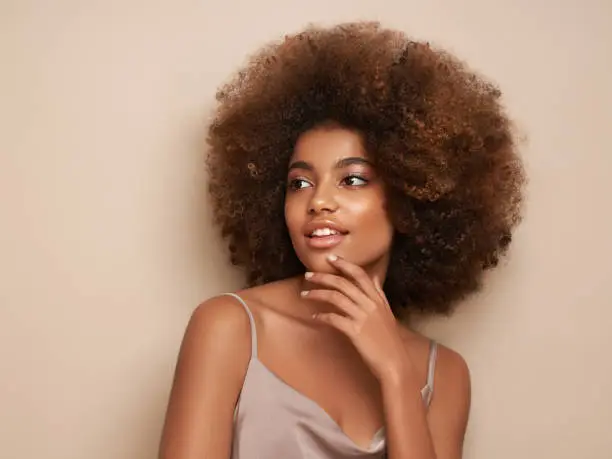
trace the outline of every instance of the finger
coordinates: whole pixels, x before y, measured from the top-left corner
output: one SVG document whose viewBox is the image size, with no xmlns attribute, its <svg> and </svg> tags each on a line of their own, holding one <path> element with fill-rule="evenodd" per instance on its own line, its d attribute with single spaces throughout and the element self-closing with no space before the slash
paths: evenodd
<svg viewBox="0 0 612 459">
<path fill-rule="evenodd" d="M 386 297 L 385 296 L 379 280 L 378 275 L 374 275 L 373 278 L 373 282 L 376 290 L 380 299 L 386 301 Z"/>
<path fill-rule="evenodd" d="M 382 289 L 378 275 L 374 275 L 373 278 L 373 282 L 378 293 L 383 293 L 383 289 Z"/>
<path fill-rule="evenodd" d="M 353 322 L 349 319 L 340 315 L 332 313 L 318 313 L 313 315 L 314 320 L 331 326 L 337 329 L 343 333 L 350 338 L 354 336 L 355 332 L 355 328 Z"/>
<path fill-rule="evenodd" d="M 315 289 L 313 290 L 303 291 L 301 294 L 302 296 L 312 300 L 325 302 L 334 305 L 347 316 L 354 319 L 360 319 L 364 317 L 366 313 L 358 306 L 346 296 L 340 292 L 335 290 L 321 289 Z"/>
<path fill-rule="evenodd" d="M 373 281 L 376 288 L 381 298 L 384 302 L 388 304 L 387 298 L 384 291 L 382 284 L 378 275 L 374 275 L 373 277 Z"/>
<path fill-rule="evenodd" d="M 317 273 L 307 272 L 304 277 L 310 282 L 314 283 L 337 290 L 346 296 L 358 306 L 367 308 L 367 306 L 374 307 L 371 300 L 361 289 L 348 279 L 337 275 L 325 273 Z"/>
<path fill-rule="evenodd" d="M 390 309 L 390 305 L 387 299 L 380 281 L 378 275 L 374 275 L 373 278 L 373 282 L 378 292 L 380 300 Z"/>
<path fill-rule="evenodd" d="M 335 255 L 328 256 L 328 261 L 345 275 L 354 280 L 357 286 L 371 299 L 378 299 L 378 293 L 369 275 L 359 266 Z"/>
</svg>

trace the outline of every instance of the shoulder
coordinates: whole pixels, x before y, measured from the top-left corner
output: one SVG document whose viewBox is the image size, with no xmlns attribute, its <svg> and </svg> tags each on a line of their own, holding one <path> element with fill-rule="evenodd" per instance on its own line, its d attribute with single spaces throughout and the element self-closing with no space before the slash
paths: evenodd
<svg viewBox="0 0 612 459">
<path fill-rule="evenodd" d="M 466 361 L 460 353 L 438 342 L 435 342 L 436 350 L 434 378 L 437 391 L 441 385 L 444 390 L 444 381 L 450 381 L 454 382 L 453 387 L 456 387 L 456 383 L 469 384 L 470 378 L 470 373 Z M 432 341 L 431 339 L 402 326 L 402 337 L 406 346 L 417 363 L 417 367 L 428 367 Z"/>
<path fill-rule="evenodd" d="M 206 300 L 195 308 L 186 327 L 177 362 L 166 417 L 160 450 L 160 457 L 185 457 L 189 455 L 210 456 L 207 451 L 226 451 L 230 442 L 231 424 L 236 403 L 238 399 L 247 370 L 250 357 L 249 317 L 238 301 L 230 296 L 224 295 Z M 218 426 L 211 430 L 201 428 L 212 423 Z"/>
<path fill-rule="evenodd" d="M 433 374 L 432 397 L 426 413 L 430 433 L 438 457 L 461 457 L 462 450 L 469 417 L 471 402 L 471 389 L 470 372 L 465 359 L 459 352 L 435 341 L 436 350 L 435 359 L 431 362 L 435 365 Z M 417 356 L 421 368 L 428 368 L 430 360 L 432 340 L 408 329 L 404 334 L 407 347 L 413 349 L 413 354 Z"/>
<path fill-rule="evenodd" d="M 256 321 L 260 320 L 265 322 L 266 318 L 273 315 L 285 315 L 293 309 L 291 299 L 297 296 L 298 288 L 295 279 L 291 278 L 267 283 L 242 290 L 236 292 L 248 305 Z"/>
<path fill-rule="evenodd" d="M 464 358 L 456 351 L 438 343 L 437 363 L 436 363 L 432 397 L 428 410 L 427 415 L 430 432 L 437 453 L 442 457 L 460 457 L 463 446 L 469 418 L 471 403 L 471 385 L 469 368 Z"/>
<path fill-rule="evenodd" d="M 440 376 L 443 385 L 444 379 L 453 381 L 455 386 L 458 383 L 468 384 L 470 380 L 470 373 L 468 365 L 463 356 L 457 351 L 438 343 L 437 346 L 437 353 L 436 376 Z"/>
<path fill-rule="evenodd" d="M 213 340 L 218 344 L 243 339 L 245 343 L 249 343 L 250 325 L 249 316 L 245 308 L 236 297 L 228 294 L 220 294 L 204 301 L 195 308 L 190 317 L 185 336 L 200 340 Z M 235 292 L 238 297 L 247 304 L 248 309 L 257 323 L 261 315 L 271 308 L 270 298 L 274 298 L 284 287 L 281 282 L 260 285 Z"/>
<path fill-rule="evenodd" d="M 237 299 L 227 295 L 221 295 L 210 298 L 198 305 L 192 313 L 185 331 L 181 348 L 181 357 L 194 361 L 221 361 L 229 359 L 237 363 L 246 363 L 250 355 L 250 323 L 248 315 Z"/>
<path fill-rule="evenodd" d="M 432 409 L 436 409 L 436 407 L 442 407 L 445 411 L 449 410 L 456 411 L 458 416 L 467 416 L 471 402 L 471 377 L 469 368 L 467 363 L 463 356 L 458 352 L 443 345 L 437 343 L 437 354 L 434 378 Z"/>
<path fill-rule="evenodd" d="M 434 366 L 432 399 L 429 409 L 430 418 L 435 418 L 439 415 L 448 420 L 453 418 L 460 424 L 467 420 L 471 403 L 471 377 L 468 365 L 464 357 L 459 352 L 435 341 L 436 349 L 435 361 L 431 362 Z M 420 375 L 421 381 L 427 381 L 432 339 L 403 327 L 402 334 L 405 344 Z"/>
<path fill-rule="evenodd" d="M 464 358 L 459 352 L 441 344 L 437 344 L 437 354 L 434 378 L 432 399 L 428 411 L 429 426 L 436 443 L 440 443 L 440 438 L 454 438 L 456 444 L 462 443 L 467 426 L 471 404 L 471 378 L 469 368 Z"/>
<path fill-rule="evenodd" d="M 191 316 L 187 328 L 186 335 L 194 336 L 200 339 L 207 339 L 215 340 L 217 344 L 248 338 L 250 334 L 250 320 L 246 309 L 237 298 L 228 294 L 220 294 L 203 302 L 196 307 Z M 286 282 L 278 281 L 240 290 L 234 293 L 245 302 L 255 321 L 257 323 L 270 312 L 274 310 L 276 302 L 284 305 L 284 301 L 274 301 L 278 297 L 285 299 L 287 289 Z M 245 339 L 247 343 L 251 340 Z"/>
<path fill-rule="evenodd" d="M 462 444 L 467 426 L 471 403 L 471 379 L 469 367 L 465 359 L 459 352 L 437 342 L 436 343 L 436 353 L 434 363 L 433 394 L 427 413 L 428 421 L 433 440 L 438 445 L 437 449 L 453 448 L 453 445 Z M 404 328 L 403 335 L 405 343 L 411 352 L 418 367 L 424 372 L 422 377 L 426 380 L 432 340 L 420 334 Z M 449 457 L 454 455 L 448 452 Z"/>
<path fill-rule="evenodd" d="M 237 332 L 248 330 L 249 326 L 249 318 L 243 306 L 239 303 L 237 299 L 229 295 L 220 295 L 211 298 L 203 302 L 196 307 L 192 313 L 188 324 L 186 333 L 199 335 L 204 333 L 209 336 L 215 336 L 219 338 L 226 339 L 237 336 Z"/>
</svg>

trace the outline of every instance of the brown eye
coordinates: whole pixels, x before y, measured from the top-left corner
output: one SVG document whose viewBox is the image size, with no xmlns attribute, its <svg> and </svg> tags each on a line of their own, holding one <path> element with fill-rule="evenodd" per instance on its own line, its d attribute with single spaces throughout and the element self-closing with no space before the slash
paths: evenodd
<svg viewBox="0 0 612 459">
<path fill-rule="evenodd" d="M 367 184 L 369 182 L 366 179 L 357 175 L 352 175 L 345 177 L 343 180 L 343 184 L 344 184 L 348 186 L 363 186 Z"/>
<path fill-rule="evenodd" d="M 295 191 L 305 188 L 311 185 L 306 180 L 302 179 L 294 179 L 289 181 L 288 188 Z"/>
</svg>

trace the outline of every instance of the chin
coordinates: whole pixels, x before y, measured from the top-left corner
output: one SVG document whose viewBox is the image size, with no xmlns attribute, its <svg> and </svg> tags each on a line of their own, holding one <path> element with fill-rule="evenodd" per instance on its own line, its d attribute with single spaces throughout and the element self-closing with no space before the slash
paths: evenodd
<svg viewBox="0 0 612 459">
<path fill-rule="evenodd" d="M 327 259 L 328 256 L 333 254 L 343 258 L 348 261 L 363 267 L 368 265 L 369 263 L 362 260 L 357 260 L 345 253 L 341 250 L 327 250 L 316 253 L 310 252 L 303 254 L 299 257 L 306 270 L 313 272 L 328 273 L 337 273 L 338 271 L 334 267 Z"/>
<path fill-rule="evenodd" d="M 338 270 L 327 260 L 327 256 L 334 254 L 339 256 L 350 262 L 367 270 L 381 263 L 388 263 L 384 254 L 369 254 L 370 256 L 363 254 L 349 254 L 342 250 L 327 250 L 319 252 L 306 251 L 297 255 L 307 271 L 323 273 L 338 274 Z M 362 255 L 356 257 L 355 255 Z"/>
<path fill-rule="evenodd" d="M 307 271 L 315 272 L 328 273 L 332 273 L 336 272 L 335 268 L 333 267 L 327 259 L 327 256 L 333 254 L 330 250 L 325 252 L 315 254 L 311 253 L 304 255 L 306 256 L 299 257 L 305 267 Z M 339 253 L 338 256 L 344 256 Z"/>
</svg>

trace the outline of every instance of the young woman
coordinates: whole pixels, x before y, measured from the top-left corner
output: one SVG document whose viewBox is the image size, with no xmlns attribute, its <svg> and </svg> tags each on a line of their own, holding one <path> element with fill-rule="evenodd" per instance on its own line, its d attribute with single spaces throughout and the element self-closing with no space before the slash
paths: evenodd
<svg viewBox="0 0 612 459">
<path fill-rule="evenodd" d="M 208 299 L 193 312 L 181 347 L 160 450 L 162 459 L 241 458 L 331 458 L 460 459 L 470 405 L 469 369 L 459 354 L 411 330 L 406 320 L 413 313 L 449 314 L 457 302 L 480 287 L 483 271 L 495 265 L 506 250 L 519 217 L 524 176 L 507 117 L 499 103 L 500 92 L 452 56 L 373 23 L 354 23 L 323 29 L 314 27 L 264 48 L 218 94 L 219 106 L 209 132 L 210 191 L 216 220 L 229 242 L 231 261 L 245 269 L 249 289 Z"/>
</svg>

